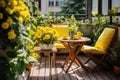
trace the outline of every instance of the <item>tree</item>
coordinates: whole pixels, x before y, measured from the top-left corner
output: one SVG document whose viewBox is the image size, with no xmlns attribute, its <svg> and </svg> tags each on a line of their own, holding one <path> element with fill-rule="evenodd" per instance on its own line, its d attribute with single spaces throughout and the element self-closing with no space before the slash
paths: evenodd
<svg viewBox="0 0 120 80">
<path fill-rule="evenodd" d="M 62 5 L 62 9 L 61 13 L 66 14 L 85 14 L 86 10 L 86 0 L 66 0 L 62 3 L 64 3 L 63 7 Z"/>
</svg>

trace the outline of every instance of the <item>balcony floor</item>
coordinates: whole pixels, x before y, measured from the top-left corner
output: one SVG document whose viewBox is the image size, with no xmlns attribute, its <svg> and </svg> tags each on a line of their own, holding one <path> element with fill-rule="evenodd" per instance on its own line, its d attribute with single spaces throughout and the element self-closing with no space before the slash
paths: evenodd
<svg viewBox="0 0 120 80">
<path fill-rule="evenodd" d="M 52 68 L 52 80 L 120 80 L 120 76 L 114 74 L 113 69 L 108 66 L 106 67 L 97 67 L 97 69 L 96 70 L 92 72 L 88 72 L 82 68 L 81 67 L 77 68 L 76 69 L 76 64 L 72 64 L 72 66 L 69 71 L 68 73 L 65 73 L 62 69 L 60 64 L 63 64 L 64 61 L 57 61 L 56 64 L 55 68 Z M 49 80 L 49 74 L 48 59 L 47 61 L 48 57 L 42 57 L 42 58 L 39 63 L 35 64 L 32 65 L 31 73 L 29 79 L 27 80 Z M 79 55 L 80 60 L 84 63 L 87 59 L 88 58 L 83 55 Z M 96 65 L 91 61 L 89 63 L 84 66 L 91 68 L 90 69 L 94 66 Z M 63 58 L 63 55 L 62 56 Z"/>
</svg>

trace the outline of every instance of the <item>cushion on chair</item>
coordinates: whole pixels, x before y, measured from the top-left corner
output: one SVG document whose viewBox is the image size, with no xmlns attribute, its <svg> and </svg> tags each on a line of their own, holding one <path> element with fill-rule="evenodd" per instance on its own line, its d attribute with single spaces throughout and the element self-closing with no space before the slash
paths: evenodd
<svg viewBox="0 0 120 80">
<path fill-rule="evenodd" d="M 87 53 L 100 54 L 105 54 L 107 49 L 108 49 L 109 46 L 112 40 L 115 33 L 115 29 L 111 28 L 105 28 L 98 39 L 94 47 L 85 45 L 82 47 L 82 51 L 83 53 Z"/>
<path fill-rule="evenodd" d="M 69 36 L 69 25 L 63 24 L 64 25 L 60 24 L 52 24 L 52 27 L 57 31 L 59 35 L 58 38 L 66 36 Z M 64 49 L 66 47 L 61 43 L 62 42 L 56 41 L 54 45 L 56 48 L 60 49 Z"/>
<path fill-rule="evenodd" d="M 103 52 L 101 49 L 93 47 L 92 46 L 84 45 L 81 50 L 83 53 L 87 53 L 98 54 L 105 54 L 107 52 Z"/>
<path fill-rule="evenodd" d="M 109 47 L 115 33 L 115 29 L 111 28 L 105 28 L 98 39 L 94 47 L 97 48 L 98 48 L 103 52 L 105 52 L 108 48 Z"/>
</svg>

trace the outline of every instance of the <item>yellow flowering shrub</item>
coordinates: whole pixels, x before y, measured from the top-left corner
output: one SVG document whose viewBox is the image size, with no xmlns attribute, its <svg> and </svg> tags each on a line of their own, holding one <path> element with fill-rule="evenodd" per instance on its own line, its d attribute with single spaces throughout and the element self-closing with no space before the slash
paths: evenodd
<svg viewBox="0 0 120 80">
<path fill-rule="evenodd" d="M 31 51 L 30 56 L 31 56 L 38 60 L 39 58 L 39 57 L 38 53 L 32 52 Z"/>
<path fill-rule="evenodd" d="M 29 20 L 30 16 L 29 10 L 28 6 L 24 3 L 24 0 L 0 0 L 0 53 L 0 72 L 3 74 L 0 74 L 1 77 L 2 75 L 2 80 L 17 80 L 16 77 L 16 75 L 21 75 L 22 73 L 26 68 L 31 59 L 34 59 L 31 57 L 29 57 L 30 52 L 30 48 L 28 47 L 28 43 L 33 45 L 32 39 L 28 38 L 29 33 L 28 35 L 27 29 L 26 31 L 27 26 L 25 26 L 26 21 Z M 34 58 L 37 58 L 37 55 L 32 55 Z M 34 60 L 38 61 L 36 59 Z M 35 61 L 33 60 L 32 60 L 33 62 Z"/>
<path fill-rule="evenodd" d="M 8 39 L 11 39 L 9 40 L 14 39 L 16 38 L 16 35 L 13 29 L 11 29 L 8 33 Z"/>
<path fill-rule="evenodd" d="M 44 27 L 38 26 L 33 35 L 33 40 L 37 46 L 40 42 L 40 44 L 52 44 L 57 40 L 58 34 L 56 30 L 52 28 L 48 27 Z"/>
</svg>

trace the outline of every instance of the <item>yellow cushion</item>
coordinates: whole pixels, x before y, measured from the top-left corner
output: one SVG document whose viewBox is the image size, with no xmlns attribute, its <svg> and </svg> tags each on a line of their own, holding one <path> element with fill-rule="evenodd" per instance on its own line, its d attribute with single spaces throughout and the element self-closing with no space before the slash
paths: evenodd
<svg viewBox="0 0 120 80">
<path fill-rule="evenodd" d="M 52 27 L 58 32 L 59 36 L 58 37 L 70 36 L 69 35 L 69 28 L 67 27 Z"/>
<path fill-rule="evenodd" d="M 81 50 L 83 53 L 87 53 L 98 54 L 105 54 L 107 52 L 103 52 L 101 49 L 93 47 L 92 46 L 84 45 Z"/>
<path fill-rule="evenodd" d="M 99 49 L 103 51 L 101 52 L 105 52 L 108 48 L 112 40 L 115 33 L 115 29 L 111 28 L 105 28 L 98 39 L 94 47 L 96 48 L 100 48 Z"/>
<path fill-rule="evenodd" d="M 53 29 L 55 29 L 58 33 L 59 37 L 58 35 L 58 38 L 66 36 L 69 36 L 69 25 L 66 25 L 62 24 L 64 25 L 60 24 L 52 24 Z M 65 47 L 61 42 L 57 41 L 56 41 L 54 45 L 55 47 L 61 49 L 65 48 Z"/>
<path fill-rule="evenodd" d="M 61 43 L 55 43 L 54 46 L 55 47 L 59 49 L 64 49 L 66 47 Z"/>
</svg>

